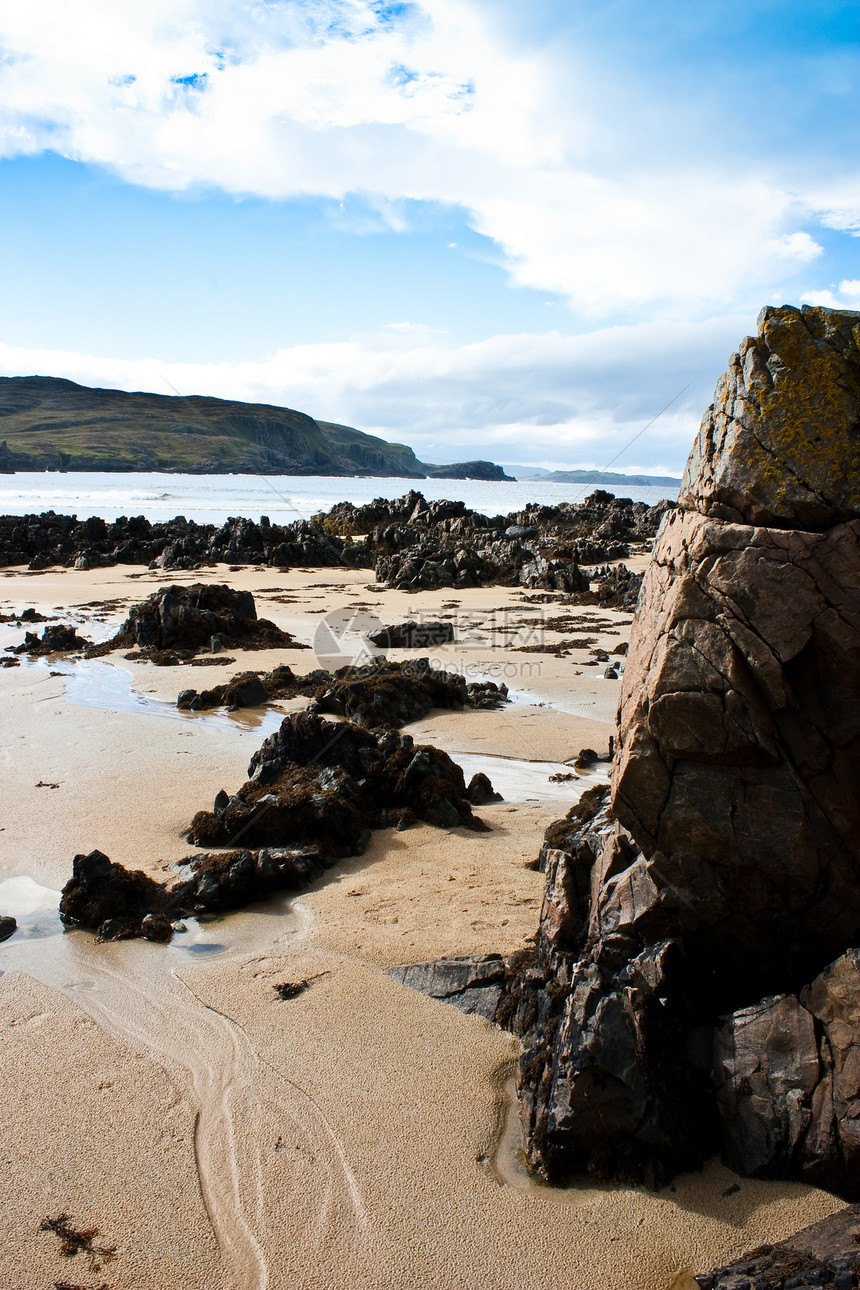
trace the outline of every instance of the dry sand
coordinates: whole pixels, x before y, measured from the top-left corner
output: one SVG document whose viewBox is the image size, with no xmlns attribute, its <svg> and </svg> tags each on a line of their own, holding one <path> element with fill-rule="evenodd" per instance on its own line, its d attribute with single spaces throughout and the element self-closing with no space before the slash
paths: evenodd
<svg viewBox="0 0 860 1290">
<path fill-rule="evenodd" d="M 14 939 L 0 947 L 0 1020 L 4 1049 L 2 1290 L 48 1290 L 56 1281 L 115 1290 L 407 1290 L 681 1290 L 696 1272 L 822 1217 L 841 1203 L 809 1187 L 738 1180 L 717 1162 L 656 1195 L 633 1189 L 546 1189 L 532 1186 L 516 1165 L 507 1091 L 518 1042 L 498 1028 L 395 984 L 385 970 L 399 962 L 520 947 L 536 928 L 543 879 L 529 868 L 546 825 L 568 808 L 572 790 L 561 785 L 557 795 L 482 807 L 490 834 L 417 827 L 402 834 L 378 831 L 364 856 L 339 866 L 299 900 L 282 900 L 205 926 L 195 949 L 126 942 L 99 946 L 84 932 Z M 166 706 L 182 687 L 212 685 L 236 671 L 286 661 L 300 672 L 316 665 L 311 651 L 236 654 L 236 664 L 161 669 L 112 657 L 96 666 L 130 672 L 132 690 L 99 708 L 70 701 L 70 662 L 0 670 L 3 794 L 0 800 L 0 880 L 22 874 L 56 890 L 69 876 L 73 853 L 98 847 L 116 860 L 154 872 L 189 852 L 182 833 L 192 814 L 221 788 L 236 789 L 260 737 L 258 716 L 182 719 Z M 522 695 L 505 712 L 432 713 L 409 731 L 452 752 L 558 762 L 586 746 L 607 750 L 619 690 L 582 648 L 557 659 L 550 642 L 595 634 L 608 652 L 627 636 L 627 614 L 593 611 L 604 626 L 545 633 L 545 653 L 512 653 L 511 643 L 539 643 L 544 617 L 589 611 L 529 602 L 508 589 L 405 595 L 375 588 L 367 571 L 228 571 L 222 567 L 169 580 L 222 579 L 254 591 L 260 611 L 308 643 L 326 611 L 373 612 L 385 623 L 452 613 L 464 640 L 427 653 L 473 678 L 501 678 Z M 116 568 L 29 576 L 12 570 L 0 582 L 0 610 L 61 605 L 92 636 L 166 577 Z M 97 1270 L 82 1252 L 69 1261 L 40 1221 L 63 1212 L 100 1232 L 95 1244 L 116 1247 L 116 1257 Z M 279 1001 L 274 984 L 313 978 L 310 988 L 292 1001 Z M 0 629 L 0 645 L 21 639 L 15 627 Z M 105 613 L 93 602 L 122 601 Z"/>
</svg>

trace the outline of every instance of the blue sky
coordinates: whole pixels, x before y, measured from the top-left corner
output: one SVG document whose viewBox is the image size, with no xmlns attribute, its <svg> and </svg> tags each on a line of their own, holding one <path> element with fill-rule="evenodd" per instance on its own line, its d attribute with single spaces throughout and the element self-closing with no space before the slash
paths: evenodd
<svg viewBox="0 0 860 1290">
<path fill-rule="evenodd" d="M 46 0 L 0 13 L 0 230 L 6 250 L 0 306 L 0 375 L 51 374 L 108 386 L 210 394 L 280 403 L 409 443 L 428 461 L 482 457 L 547 465 L 602 466 L 690 381 L 689 387 L 614 468 L 679 473 L 716 379 L 763 304 L 808 301 L 860 309 L 860 130 L 858 126 L 858 11 L 855 3 L 704 3 L 454 0 L 389 5 L 362 0 L 134 0 L 119 7 L 107 0 Z"/>
</svg>

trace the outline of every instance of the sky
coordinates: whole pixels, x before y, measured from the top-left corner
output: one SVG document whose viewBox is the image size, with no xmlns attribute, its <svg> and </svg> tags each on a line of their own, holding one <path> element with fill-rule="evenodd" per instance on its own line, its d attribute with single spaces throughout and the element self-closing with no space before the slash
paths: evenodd
<svg viewBox="0 0 860 1290">
<path fill-rule="evenodd" d="M 469 459 L 679 475 L 717 379 L 763 305 L 805 302 L 860 309 L 860 11 L 854 0 L 702 0 L 686 7 L 660 0 L 406 0 L 44 0 L 0 7 L 0 375 L 54 375 L 97 386 L 245 399 L 287 406 L 408 444 L 426 461 Z"/>
</svg>

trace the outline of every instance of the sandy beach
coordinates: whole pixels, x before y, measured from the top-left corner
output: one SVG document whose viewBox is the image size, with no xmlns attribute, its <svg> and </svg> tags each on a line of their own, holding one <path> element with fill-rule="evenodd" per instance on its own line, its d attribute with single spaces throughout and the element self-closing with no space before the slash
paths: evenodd
<svg viewBox="0 0 860 1290">
<path fill-rule="evenodd" d="M 410 595 L 378 587 L 367 570 L 208 569 L 172 575 L 121 566 L 87 571 L 5 571 L 0 578 L 0 611 L 55 613 L 92 640 L 110 635 L 131 605 L 165 582 L 216 581 L 253 591 L 258 611 L 310 646 L 324 616 L 451 619 L 459 639 L 428 652 L 439 665 L 508 684 L 515 701 L 501 711 L 433 712 L 406 731 L 493 775 L 507 774 L 505 800 L 479 809 L 489 833 L 418 826 L 403 832 L 377 831 L 363 856 L 340 864 L 298 899 L 281 899 L 192 929 L 167 947 L 137 941 L 96 944 L 91 932 L 61 932 L 50 898 L 69 879 L 73 855 L 95 849 L 155 876 L 193 850 L 183 836 L 194 812 L 239 787 L 263 733 L 304 700 L 233 714 L 180 714 L 173 705 L 180 689 L 213 685 L 240 671 L 287 663 L 298 673 L 319 665 L 312 649 L 245 653 L 202 670 L 125 661 L 120 653 L 83 663 L 64 657 L 0 669 L 4 801 L 0 810 L 0 914 L 14 898 L 44 909 L 0 948 L 0 1009 L 4 1054 L 2 1278 L 3 1290 L 49 1290 L 57 1282 L 118 1290 L 609 1290 L 689 1290 L 697 1273 L 839 1209 L 836 1197 L 801 1185 L 740 1180 L 717 1161 L 656 1194 L 637 1189 L 534 1186 L 518 1162 L 509 1087 L 519 1043 L 500 1028 L 403 987 L 386 975 L 390 966 L 451 955 L 515 951 L 536 931 L 544 878 L 531 868 L 544 832 L 607 767 L 552 785 L 541 764 L 566 762 L 586 746 L 607 754 L 620 689 L 589 650 L 612 652 L 629 637 L 630 614 L 540 602 L 510 587 Z M 84 1252 L 69 1260 L 42 1221 L 63 1212 L 116 1256 L 97 1267 Z M 311 988 L 283 1002 L 273 986 L 303 979 Z M 20 642 L 23 628 L 0 626 L 0 646 Z M 559 642 L 587 636 L 597 643 L 558 654 Z M 552 630 L 545 621 L 565 614 L 581 621 Z M 344 636 L 342 663 L 351 661 L 352 638 Z"/>
</svg>

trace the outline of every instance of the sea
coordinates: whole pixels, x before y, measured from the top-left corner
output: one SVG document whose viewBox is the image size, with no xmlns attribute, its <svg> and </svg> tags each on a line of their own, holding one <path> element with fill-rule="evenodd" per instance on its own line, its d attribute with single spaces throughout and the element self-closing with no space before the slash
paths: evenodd
<svg viewBox="0 0 860 1290">
<path fill-rule="evenodd" d="M 461 500 L 470 508 L 486 515 L 506 515 L 521 509 L 529 502 L 555 505 L 561 502 L 580 502 L 597 488 L 652 505 L 670 496 L 665 486 L 626 487 L 622 485 L 567 484 L 536 479 L 508 482 L 460 480 L 309 476 L 208 475 L 150 473 L 54 472 L 21 472 L 0 476 L 0 515 L 23 515 L 49 511 L 86 518 L 94 515 L 112 522 L 116 517 L 142 515 L 153 522 L 181 516 L 202 523 L 221 523 L 232 516 L 258 520 L 264 514 L 274 523 L 284 524 L 328 510 L 337 502 L 348 501 L 360 505 L 378 498 L 395 499 L 414 488 L 430 500 Z"/>
</svg>

